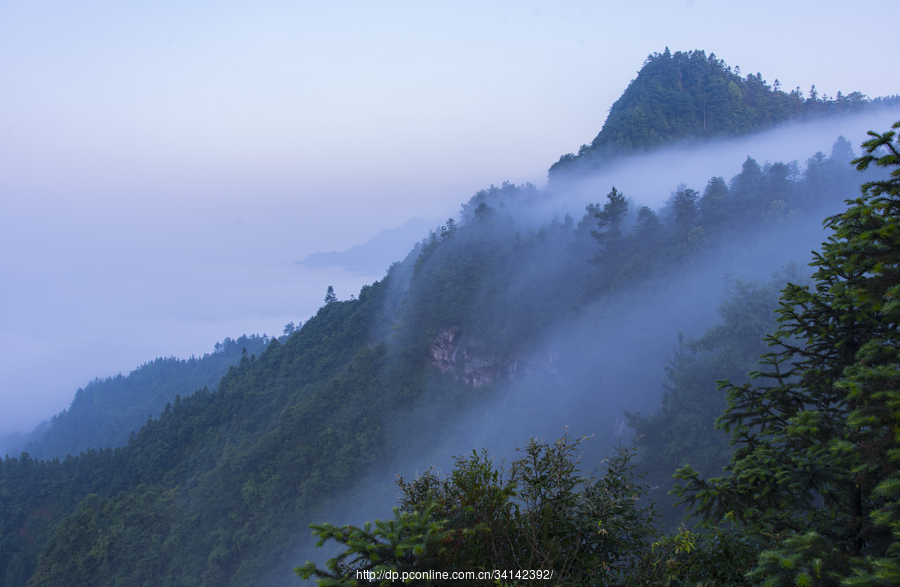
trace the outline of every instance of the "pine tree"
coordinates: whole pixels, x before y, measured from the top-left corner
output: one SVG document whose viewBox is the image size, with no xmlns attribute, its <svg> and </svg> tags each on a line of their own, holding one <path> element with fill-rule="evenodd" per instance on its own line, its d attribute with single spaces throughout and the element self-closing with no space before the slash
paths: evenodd
<svg viewBox="0 0 900 587">
<path fill-rule="evenodd" d="M 672 203 L 672 210 L 674 218 L 674 227 L 677 237 L 680 241 L 686 239 L 688 234 L 698 221 L 699 215 L 698 201 L 700 196 L 695 190 L 683 186 L 679 186 L 680 189 L 675 193 Z"/>
<path fill-rule="evenodd" d="M 863 184 L 861 197 L 849 203 L 848 211 L 825 220 L 833 233 L 813 262 L 815 290 L 791 284 L 783 290 L 778 331 L 766 339 L 776 349 L 761 359 L 764 370 L 753 375 L 768 384 L 736 386 L 721 382 L 728 395 L 728 407 L 718 426 L 730 431 L 736 449 L 724 477 L 704 480 L 690 467 L 681 468 L 676 476 L 687 483 L 677 493 L 711 524 L 732 516 L 769 543 L 752 575 L 774 585 L 896 584 L 900 577 L 900 415 L 900 350 L 900 306 L 896 301 L 900 291 L 900 146 L 897 140 L 898 121 L 887 134 L 869 133 L 873 138 L 863 144 L 864 155 L 853 162 L 861 172 L 873 164 L 891 170 L 890 179 Z"/>
<path fill-rule="evenodd" d="M 607 201 L 600 210 L 599 206 L 593 210 L 599 230 L 592 230 L 591 234 L 604 248 L 595 256 L 594 263 L 603 263 L 615 266 L 621 251 L 623 238 L 622 225 L 627 214 L 628 205 L 623 194 L 613 187 L 607 196 Z"/>
<path fill-rule="evenodd" d="M 727 207 L 729 195 L 728 188 L 723 178 L 719 177 L 713 177 L 708 182 L 703 194 L 698 203 L 701 225 L 707 233 L 713 235 L 724 229 L 729 220 Z"/>
<path fill-rule="evenodd" d="M 327 289 L 326 295 L 324 300 L 326 304 L 330 304 L 337 301 L 337 298 L 333 286 L 329 285 Z"/>
</svg>

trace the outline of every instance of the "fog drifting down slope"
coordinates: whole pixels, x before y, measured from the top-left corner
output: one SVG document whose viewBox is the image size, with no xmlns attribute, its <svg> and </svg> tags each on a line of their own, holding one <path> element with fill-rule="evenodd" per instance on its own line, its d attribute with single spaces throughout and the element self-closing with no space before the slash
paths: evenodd
<svg viewBox="0 0 900 587">
<path fill-rule="evenodd" d="M 484 392 L 484 399 L 451 421 L 432 422 L 441 431 L 434 442 L 409 454 L 397 455 L 383 470 L 360 483 L 359 487 L 336 499 L 318 515 L 337 524 L 354 524 L 389 515 L 395 489 L 392 482 L 398 474 L 409 478 L 431 467 L 450 472 L 454 455 L 463 455 L 486 447 L 497 463 L 517 458 L 516 449 L 533 436 L 552 441 L 568 429 L 573 436 L 594 435 L 595 441 L 583 446 L 585 471 L 601 460 L 618 439 L 628 443 L 632 431 L 624 426 L 624 410 L 652 413 L 659 407 L 665 366 L 681 333 L 697 337 L 718 321 L 716 309 L 723 296 L 724 275 L 766 281 L 786 263 L 797 262 L 807 274 L 811 254 L 827 236 L 821 219 L 840 210 L 840 203 L 830 202 L 791 225 L 789 230 L 759 231 L 731 235 L 727 242 L 708 251 L 689 268 L 671 275 L 657 290 L 626 290 L 583 309 L 579 314 L 560 323 L 529 351 L 535 356 L 559 356 L 557 373 L 540 375 Z M 748 154 L 761 163 L 798 160 L 801 165 L 818 151 L 828 154 L 837 136 L 844 135 L 857 149 L 867 130 L 887 129 L 895 115 L 879 112 L 849 118 L 786 126 L 757 136 L 692 147 L 675 148 L 625 160 L 604 173 L 576 182 L 543 190 L 527 202 L 509 203 L 506 211 L 518 217 L 527 216 L 536 227 L 567 212 L 579 221 L 588 202 L 602 202 L 613 184 L 640 205 L 660 206 L 679 183 L 701 190 L 711 176 L 724 176 L 726 181 L 739 172 Z M 328 551 L 303 548 L 296 560 L 328 558 Z M 428 389 L 419 403 L 426 418 L 429 394 L 439 393 Z M 411 432 L 397 429 L 398 437 Z M 530 279 L 539 279 L 540 267 Z M 503 307 L 502 295 L 495 302 Z"/>
<path fill-rule="evenodd" d="M 602 172 L 588 178 L 549 186 L 553 195 L 542 208 L 544 214 L 555 208 L 568 212 L 574 217 L 580 217 L 586 204 L 591 201 L 602 201 L 613 185 L 640 204 L 656 208 L 662 205 L 676 186 L 682 183 L 701 192 L 710 178 L 720 176 L 727 181 L 741 171 L 741 166 L 748 156 L 754 158 L 759 164 L 797 161 L 803 169 L 807 160 L 820 151 L 829 156 L 832 145 L 839 136 L 843 136 L 850 141 L 857 153 L 861 142 L 866 140 L 868 130 L 881 132 L 900 118 L 900 111 L 880 110 L 856 115 L 811 122 L 789 123 L 759 134 L 737 139 L 714 141 L 697 145 L 675 146 L 644 155 L 627 158 L 610 165 Z"/>
</svg>

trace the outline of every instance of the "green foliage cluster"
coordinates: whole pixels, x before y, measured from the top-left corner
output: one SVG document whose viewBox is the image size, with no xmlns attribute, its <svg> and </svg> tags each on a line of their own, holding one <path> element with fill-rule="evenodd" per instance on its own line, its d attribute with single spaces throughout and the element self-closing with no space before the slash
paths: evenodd
<svg viewBox="0 0 900 587">
<path fill-rule="evenodd" d="M 684 528 L 676 535 L 664 536 L 657 525 L 658 515 L 649 497 L 649 487 L 634 474 L 632 462 L 634 451 L 622 448 L 600 468 L 585 476 L 580 473 L 580 440 L 571 441 L 567 435 L 553 445 L 532 439 L 506 470 L 503 464 L 496 465 L 486 451 L 458 458 L 451 474 L 446 479 L 432 471 L 410 482 L 399 479 L 401 498 L 391 520 L 367 523 L 362 527 L 313 524 L 320 546 L 332 540 L 345 548 L 322 569 L 310 561 L 295 571 L 305 579 L 316 577 L 322 586 L 359 585 L 368 582 L 362 577 L 378 577 L 380 585 L 390 585 L 389 575 L 427 571 L 485 573 L 500 570 L 492 582 L 510 585 L 676 585 L 730 581 L 743 582 L 741 572 L 753 559 L 753 545 L 724 530 L 700 536 Z M 467 584 L 463 579 L 408 580 L 410 584 L 427 585 Z M 540 574 L 515 574 L 521 571 L 540 570 Z"/>
<path fill-rule="evenodd" d="M 708 58 L 703 50 L 671 53 L 667 47 L 665 52 L 650 54 L 636 77 L 612 107 L 601 131 L 590 145 L 583 145 L 578 152 L 564 155 L 549 170 L 550 179 L 597 169 L 615 158 L 648 151 L 666 145 L 687 140 L 701 140 L 716 137 L 733 137 L 761 131 L 788 120 L 806 120 L 832 115 L 856 112 L 870 107 L 896 103 L 896 99 L 869 100 L 858 92 L 833 97 L 819 96 L 814 85 L 806 98 L 799 88 L 786 92 L 782 91 L 778 79 L 771 88 L 759 73 L 742 77 L 739 68 L 732 69 L 711 53 Z"/>
<path fill-rule="evenodd" d="M 90 585 L 98 583 L 104 577 L 119 575 L 121 584 L 140 585 L 163 584 L 189 584 L 194 581 L 190 578 L 200 570 L 195 566 L 178 568 L 169 564 L 179 551 L 187 547 L 185 530 L 173 532 L 171 527 L 186 523 L 184 508 L 179 506 L 177 490 L 166 490 L 157 486 L 138 485 L 132 492 L 124 492 L 113 498 L 101 499 L 95 494 L 87 495 L 73 515 L 64 519 L 46 548 L 44 556 L 32 579 L 32 583 L 51 585 Z M 59 560 L 72 561 L 66 565 L 53 564 Z"/>
<path fill-rule="evenodd" d="M 31 577 L 44 544 L 52 537 L 60 520 L 75 510 L 86 493 L 99 488 L 111 492 L 117 492 L 127 488 L 122 483 L 121 471 L 115 471 L 115 450 L 106 449 L 99 452 L 89 451 L 76 458 L 68 456 L 65 460 L 37 461 L 24 452 L 20 458 L 6 458 L 0 462 L 0 577 L 7 576 L 7 585 L 25 585 L 19 582 L 20 575 Z"/>
</svg>

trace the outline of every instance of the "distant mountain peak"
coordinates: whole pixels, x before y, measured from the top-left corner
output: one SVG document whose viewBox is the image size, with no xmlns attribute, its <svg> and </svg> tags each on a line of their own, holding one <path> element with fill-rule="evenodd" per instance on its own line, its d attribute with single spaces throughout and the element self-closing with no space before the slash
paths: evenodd
<svg viewBox="0 0 900 587">
<path fill-rule="evenodd" d="M 315 268 L 341 268 L 354 270 L 373 275 L 382 273 L 394 262 L 404 258 L 415 244 L 428 236 L 429 231 L 439 225 L 439 221 L 414 217 L 399 227 L 383 230 L 364 243 L 352 247 L 344 251 L 318 252 L 311 254 L 295 264 Z"/>
<path fill-rule="evenodd" d="M 732 68 L 712 52 L 707 56 L 703 50 L 671 52 L 667 47 L 664 52 L 649 55 L 638 74 L 611 108 L 602 129 L 592 142 L 581 146 L 578 152 L 564 155 L 549 169 L 550 179 L 597 170 L 612 159 L 648 151 L 676 143 L 745 135 L 768 129 L 779 123 L 793 119 L 807 119 L 859 111 L 874 103 L 858 92 L 832 98 L 818 95 L 813 85 L 806 97 L 799 87 L 787 92 L 783 92 L 777 79 L 771 87 L 759 73 L 742 76 L 739 67 Z"/>
</svg>

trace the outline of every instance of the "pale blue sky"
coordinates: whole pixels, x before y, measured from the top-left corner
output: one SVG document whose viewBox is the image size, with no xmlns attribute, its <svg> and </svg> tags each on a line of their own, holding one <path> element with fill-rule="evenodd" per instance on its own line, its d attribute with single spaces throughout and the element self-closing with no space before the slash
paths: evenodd
<svg viewBox="0 0 900 587">
<path fill-rule="evenodd" d="M 67 405 L 76 389 L 92 377 L 112 375 L 159 355 L 201 353 L 226 336 L 277 330 L 288 320 L 308 317 L 328 283 L 344 278 L 285 275 L 283 266 L 318 250 L 343 250 L 412 217 L 447 218 L 477 189 L 504 181 L 542 183 L 550 163 L 596 136 L 610 107 L 652 51 L 704 49 L 747 72 L 806 91 L 812 83 L 826 95 L 857 90 L 872 96 L 897 93 L 895 59 L 881 31 L 900 15 L 896 1 L 874 1 L 860 8 L 845 2 L 713 2 L 701 0 L 662 2 L 28 2 L 0 0 L 0 270 L 3 278 L 0 374 L 0 430 L 30 426 Z"/>
</svg>

